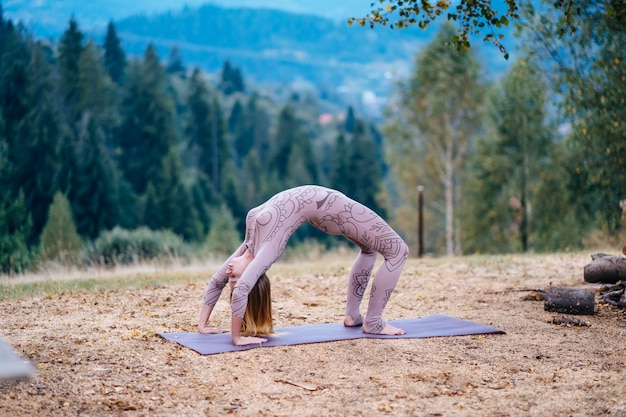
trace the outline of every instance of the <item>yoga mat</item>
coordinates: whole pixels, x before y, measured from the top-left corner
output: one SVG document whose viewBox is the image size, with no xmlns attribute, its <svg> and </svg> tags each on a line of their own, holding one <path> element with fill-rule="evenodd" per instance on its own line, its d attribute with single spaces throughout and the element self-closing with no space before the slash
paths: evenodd
<svg viewBox="0 0 626 417">
<path fill-rule="evenodd" d="M 469 321 L 438 314 L 435 314 L 420 318 L 392 320 L 388 323 L 405 330 L 407 334 L 392 336 L 376 335 L 363 333 L 360 327 L 346 327 L 341 324 L 316 324 L 279 328 L 275 328 L 275 334 L 267 338 L 267 343 L 241 346 L 233 346 L 230 333 L 214 334 L 186 333 L 161 333 L 160 336 L 204 355 L 216 354 L 226 352 L 241 351 L 261 347 L 283 346 L 365 338 L 389 339 L 402 338 L 419 338 L 470 335 L 496 333 L 506 333 L 501 330 L 493 327 Z"/>
<path fill-rule="evenodd" d="M 0 338 L 0 380 L 8 380 L 35 377 L 35 368 L 27 361 L 14 352 L 10 345 Z"/>
</svg>

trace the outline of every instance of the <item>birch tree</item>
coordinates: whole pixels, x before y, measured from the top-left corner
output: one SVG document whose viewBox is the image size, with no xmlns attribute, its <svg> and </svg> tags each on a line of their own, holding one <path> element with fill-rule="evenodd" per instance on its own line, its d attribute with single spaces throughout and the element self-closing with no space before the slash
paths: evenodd
<svg viewBox="0 0 626 417">
<path fill-rule="evenodd" d="M 389 137 L 395 173 L 405 196 L 415 195 L 416 185 L 424 185 L 428 191 L 429 201 L 428 207 L 434 211 L 428 225 L 430 237 L 440 236 L 443 228 L 443 242 L 447 256 L 462 254 L 460 235 L 460 218 L 456 211 L 463 194 L 463 176 L 470 145 L 475 134 L 479 128 L 484 90 L 479 77 L 480 66 L 474 54 L 468 51 L 464 52 L 450 46 L 449 42 L 455 31 L 450 25 L 445 25 L 433 41 L 417 55 L 412 77 L 400 86 L 400 95 L 394 115 L 396 127 L 388 126 L 386 131 Z M 416 175 L 406 174 L 412 170 Z M 438 247 L 428 249 L 438 251 Z"/>
</svg>

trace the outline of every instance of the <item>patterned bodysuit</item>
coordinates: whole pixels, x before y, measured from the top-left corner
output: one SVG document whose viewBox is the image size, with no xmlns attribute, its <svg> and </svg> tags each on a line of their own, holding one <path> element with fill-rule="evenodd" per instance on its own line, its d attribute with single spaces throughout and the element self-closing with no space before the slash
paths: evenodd
<svg viewBox="0 0 626 417">
<path fill-rule="evenodd" d="M 232 258 L 242 255 L 246 250 L 250 250 L 254 257 L 237 282 L 233 290 L 231 307 L 233 316 L 243 318 L 249 293 L 259 277 L 269 269 L 282 253 L 291 235 L 306 221 L 322 231 L 334 235 L 342 235 L 358 246 L 360 251 L 351 269 L 347 297 L 346 312 L 357 324 L 363 321 L 359 308 L 376 260 L 377 253 L 381 253 L 385 260 L 377 272 L 372 285 L 365 324 L 369 333 L 380 333 L 385 325 L 381 315 L 394 289 L 408 256 L 408 247 L 402 239 L 381 217 L 365 206 L 337 191 L 319 186 L 307 185 L 283 191 L 275 195 L 263 204 L 249 211 L 246 218 L 246 234 L 242 244 L 216 272 L 208 284 L 203 303 L 214 307 L 228 281 L 226 271 Z"/>
</svg>

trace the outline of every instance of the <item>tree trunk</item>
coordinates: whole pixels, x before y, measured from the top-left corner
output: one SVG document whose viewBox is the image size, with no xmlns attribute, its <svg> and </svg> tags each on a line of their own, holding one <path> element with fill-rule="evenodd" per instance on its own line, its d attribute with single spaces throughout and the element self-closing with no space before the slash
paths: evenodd
<svg viewBox="0 0 626 417">
<path fill-rule="evenodd" d="M 595 283 L 599 282 L 606 283 L 616 283 L 622 280 L 626 280 L 626 258 L 600 253 L 591 255 L 592 259 L 592 262 L 584 267 L 584 279 L 586 282 Z"/>
<path fill-rule="evenodd" d="M 586 290 L 566 288 L 558 288 L 552 288 L 546 291 L 544 297 L 545 303 L 543 308 L 547 311 L 551 311 L 563 313 L 582 315 L 593 315 L 595 307 L 595 290 Z"/>
</svg>

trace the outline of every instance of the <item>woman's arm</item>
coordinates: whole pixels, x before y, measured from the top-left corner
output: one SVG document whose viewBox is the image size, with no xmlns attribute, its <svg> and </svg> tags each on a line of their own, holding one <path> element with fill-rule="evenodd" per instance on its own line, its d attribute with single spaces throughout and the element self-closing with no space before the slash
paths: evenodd
<svg viewBox="0 0 626 417">
<path fill-rule="evenodd" d="M 221 333 L 229 331 L 220 329 L 207 327 L 208 322 L 212 311 L 229 279 L 226 272 L 229 263 L 231 259 L 242 254 L 246 249 L 246 245 L 244 241 L 240 246 L 217 270 L 207 285 L 203 299 L 203 302 L 198 323 L 198 328 L 200 333 Z"/>
<path fill-rule="evenodd" d="M 208 284 L 204 296 L 203 303 L 208 305 L 215 306 L 220 296 L 223 289 L 228 282 L 229 278 L 226 272 L 232 259 L 241 255 L 246 251 L 247 247 L 245 242 L 240 245 L 240 247 L 231 254 L 215 272 Z"/>
<path fill-rule="evenodd" d="M 257 250 L 258 251 L 241 276 L 237 281 L 232 293 L 231 308 L 231 336 L 234 345 L 239 345 L 258 344 L 266 342 L 266 338 L 247 336 L 241 336 L 241 329 L 243 318 L 247 308 L 247 302 L 249 293 L 261 275 L 264 274 L 275 261 L 277 257 L 277 251 L 270 245 L 265 245 Z"/>
<path fill-rule="evenodd" d="M 207 334 L 224 333 L 228 331 L 223 329 L 206 327 L 207 326 L 213 307 L 209 305 L 203 304 L 201 310 L 198 325 L 198 329 L 200 333 Z"/>
</svg>

